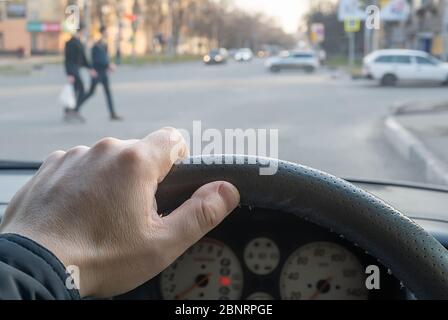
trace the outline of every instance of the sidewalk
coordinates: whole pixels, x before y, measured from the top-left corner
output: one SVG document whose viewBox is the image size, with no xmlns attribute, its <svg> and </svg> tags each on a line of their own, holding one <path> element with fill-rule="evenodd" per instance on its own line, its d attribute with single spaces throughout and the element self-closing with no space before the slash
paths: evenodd
<svg viewBox="0 0 448 320">
<path fill-rule="evenodd" d="M 391 144 L 403 157 L 412 162 L 423 171 L 428 181 L 438 184 L 443 184 L 448 185 L 448 102 L 435 105 L 425 105 L 424 103 L 410 104 L 395 107 L 392 113 L 385 121 L 385 134 Z"/>
<path fill-rule="evenodd" d="M 28 73 L 33 71 L 33 70 L 42 68 L 45 64 L 58 64 L 62 63 L 62 56 L 58 55 L 53 55 L 51 56 L 41 56 L 24 58 L 8 57 L 0 57 L 0 75 L 5 74 L 24 73 Z"/>
</svg>

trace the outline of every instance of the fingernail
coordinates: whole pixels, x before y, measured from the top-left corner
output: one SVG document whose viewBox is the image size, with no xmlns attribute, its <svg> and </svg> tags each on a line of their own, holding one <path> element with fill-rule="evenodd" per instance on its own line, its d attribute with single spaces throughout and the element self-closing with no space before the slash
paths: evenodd
<svg viewBox="0 0 448 320">
<path fill-rule="evenodd" d="M 219 186 L 218 191 L 221 197 L 224 201 L 228 212 L 233 211 L 238 205 L 240 201 L 240 196 L 239 192 L 236 187 L 229 183 L 225 182 Z"/>
</svg>

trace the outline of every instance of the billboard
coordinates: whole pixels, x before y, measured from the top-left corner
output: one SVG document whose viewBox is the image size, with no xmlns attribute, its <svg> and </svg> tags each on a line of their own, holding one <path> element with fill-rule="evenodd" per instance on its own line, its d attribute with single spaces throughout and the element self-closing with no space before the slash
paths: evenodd
<svg viewBox="0 0 448 320">
<path fill-rule="evenodd" d="M 408 18 L 411 10 L 409 3 L 405 0 L 381 0 L 381 19 L 384 21 L 406 21 Z"/>
<path fill-rule="evenodd" d="M 380 16 L 382 21 L 404 21 L 408 19 L 410 12 L 410 6 L 407 0 L 382 0 L 379 1 L 381 13 Z M 340 21 L 344 21 L 348 19 L 353 19 L 366 20 L 367 16 L 366 7 L 365 1 L 359 0 L 340 0 L 339 3 L 338 14 L 338 18 Z"/>
</svg>

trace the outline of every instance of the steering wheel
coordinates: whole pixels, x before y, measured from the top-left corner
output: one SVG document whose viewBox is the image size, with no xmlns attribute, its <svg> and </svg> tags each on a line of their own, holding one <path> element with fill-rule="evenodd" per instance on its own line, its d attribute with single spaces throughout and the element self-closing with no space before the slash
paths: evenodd
<svg viewBox="0 0 448 320">
<path fill-rule="evenodd" d="M 282 211 L 310 221 L 340 235 L 360 246 L 387 268 L 419 299 L 448 299 L 448 251 L 433 237 L 407 217 L 381 200 L 344 180 L 311 168 L 282 161 L 264 158 L 227 155 L 229 156 L 210 156 L 194 157 L 175 167 L 160 186 L 156 195 L 159 208 L 164 212 L 169 212 L 188 199 L 198 188 L 207 183 L 219 180 L 229 181 L 239 189 L 241 196 L 241 205 Z M 268 165 L 274 164 L 278 169 L 275 175 L 260 175 L 260 170 Z"/>
</svg>

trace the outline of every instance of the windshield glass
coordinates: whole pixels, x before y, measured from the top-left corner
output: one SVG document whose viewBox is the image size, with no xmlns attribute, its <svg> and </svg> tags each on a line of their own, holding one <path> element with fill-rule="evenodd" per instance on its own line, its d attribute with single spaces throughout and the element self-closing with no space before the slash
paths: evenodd
<svg viewBox="0 0 448 320">
<path fill-rule="evenodd" d="M 139 138 L 163 126 L 177 127 L 187 134 L 192 154 L 240 153 L 271 157 L 303 164 L 346 178 L 405 181 L 434 184 L 448 184 L 448 92 L 448 70 L 443 62 L 448 56 L 445 10 L 441 1 L 428 8 L 413 1 L 279 0 L 147 0 L 71 1 L 16 0 L 0 2 L 0 161 L 42 161 L 53 151 L 81 145 L 91 146 L 101 138 L 110 136 L 122 139 Z M 369 16 L 368 5 L 377 6 L 379 15 Z M 428 53 L 428 59 L 417 59 L 423 53 Z M 368 54 L 376 59 L 364 59 Z M 308 59 L 280 59 L 294 57 Z"/>
</svg>

